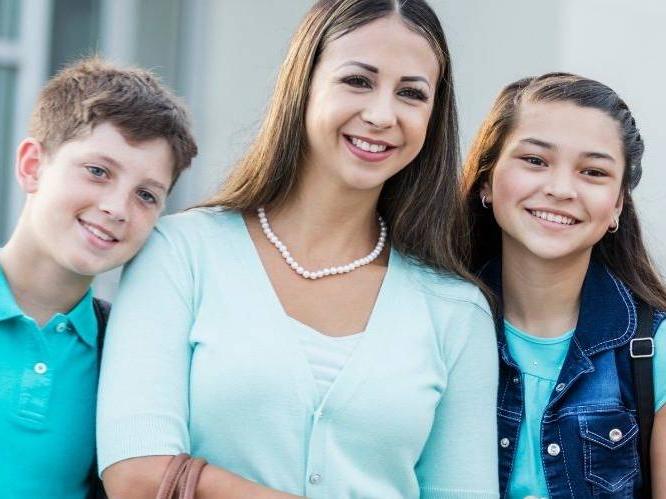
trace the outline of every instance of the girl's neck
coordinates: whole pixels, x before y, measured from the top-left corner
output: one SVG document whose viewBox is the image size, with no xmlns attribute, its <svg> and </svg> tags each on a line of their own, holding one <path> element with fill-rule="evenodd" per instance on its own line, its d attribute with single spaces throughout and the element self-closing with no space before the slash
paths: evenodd
<svg viewBox="0 0 666 499">
<path fill-rule="evenodd" d="M 67 313 L 80 301 L 90 286 L 93 277 L 76 274 L 64 268 L 53 260 L 51 256 L 42 252 L 24 226 L 20 222 L 18 227 L 6 245 L 0 252 L 0 264 L 17 303 L 25 315 L 33 318 L 38 324 L 43 325 L 56 313 Z"/>
<path fill-rule="evenodd" d="M 503 248 L 502 263 L 502 284 L 504 315 L 507 320 L 518 328 L 536 336 L 547 337 L 556 337 L 574 328 L 577 323 L 582 285 L 590 262 L 590 253 L 564 259 L 548 260 Z"/>
</svg>

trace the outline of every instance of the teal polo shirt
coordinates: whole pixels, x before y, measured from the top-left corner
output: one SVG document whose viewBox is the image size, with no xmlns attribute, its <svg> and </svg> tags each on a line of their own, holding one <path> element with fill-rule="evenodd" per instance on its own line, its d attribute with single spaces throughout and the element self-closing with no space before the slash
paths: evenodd
<svg viewBox="0 0 666 499">
<path fill-rule="evenodd" d="M 18 306 L 4 275 L 0 269 L 0 496 L 4 499 L 85 499 L 88 492 L 87 481 L 95 458 L 95 407 L 98 376 L 97 324 L 90 290 L 70 312 L 56 314 L 42 327 L 23 313 Z"/>
</svg>

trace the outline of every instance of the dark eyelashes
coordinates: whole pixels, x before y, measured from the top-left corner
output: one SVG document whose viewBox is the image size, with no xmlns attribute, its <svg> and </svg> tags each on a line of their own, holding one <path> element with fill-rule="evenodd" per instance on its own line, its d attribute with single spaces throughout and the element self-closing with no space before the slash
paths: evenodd
<svg viewBox="0 0 666 499">
<path fill-rule="evenodd" d="M 367 89 L 372 88 L 372 82 L 367 77 L 360 75 L 352 75 L 341 78 L 340 82 L 351 86 L 355 88 L 363 88 Z M 408 98 L 425 102 L 429 99 L 426 93 L 419 89 L 411 87 L 407 87 L 399 90 L 398 95 Z"/>
</svg>

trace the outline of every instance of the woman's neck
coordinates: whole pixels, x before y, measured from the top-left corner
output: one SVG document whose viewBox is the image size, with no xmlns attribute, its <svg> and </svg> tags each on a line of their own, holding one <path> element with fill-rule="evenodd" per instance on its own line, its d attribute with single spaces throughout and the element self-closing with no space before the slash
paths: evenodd
<svg viewBox="0 0 666 499">
<path fill-rule="evenodd" d="M 379 191 L 350 190 L 326 183 L 326 179 L 309 180 L 300 182 L 285 202 L 278 206 L 267 207 L 269 223 L 276 234 L 290 249 L 296 252 L 302 264 L 327 265 L 326 262 L 352 260 L 371 251 L 377 242 L 379 232 L 376 208 Z"/>
<path fill-rule="evenodd" d="M 63 268 L 48 255 L 44 254 L 35 243 L 19 221 L 19 225 L 10 239 L 0 252 L 0 264 L 17 303 L 23 312 L 34 319 L 41 325 L 45 324 L 55 313 L 65 313 L 72 309 L 80 300 L 90 286 L 93 277 L 76 274 Z"/>
<path fill-rule="evenodd" d="M 589 265 L 590 253 L 571 258 L 552 260 L 547 260 L 517 252 L 503 250 L 502 261 L 502 287 L 504 311 L 505 318 L 516 327 L 536 336 L 547 337 L 556 337 L 574 328 L 577 323 L 582 285 Z"/>
</svg>

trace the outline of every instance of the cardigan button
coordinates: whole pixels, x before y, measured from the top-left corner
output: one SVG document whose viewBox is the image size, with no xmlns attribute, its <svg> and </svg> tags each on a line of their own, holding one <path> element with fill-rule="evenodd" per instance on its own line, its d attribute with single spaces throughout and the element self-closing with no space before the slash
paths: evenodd
<svg viewBox="0 0 666 499">
<path fill-rule="evenodd" d="M 553 457 L 558 456 L 561 450 L 560 446 L 556 443 L 552 443 L 548 445 L 547 450 L 548 454 Z"/>
<path fill-rule="evenodd" d="M 510 440 L 507 438 L 505 437 L 500 440 L 500 446 L 503 448 L 508 448 L 510 444 Z"/>
<path fill-rule="evenodd" d="M 320 483 L 322 478 L 320 474 L 314 473 L 309 476 L 309 480 L 310 484 L 316 485 Z"/>
</svg>

